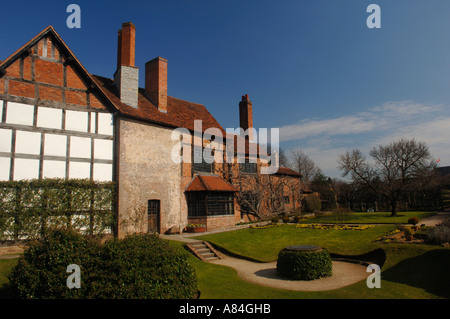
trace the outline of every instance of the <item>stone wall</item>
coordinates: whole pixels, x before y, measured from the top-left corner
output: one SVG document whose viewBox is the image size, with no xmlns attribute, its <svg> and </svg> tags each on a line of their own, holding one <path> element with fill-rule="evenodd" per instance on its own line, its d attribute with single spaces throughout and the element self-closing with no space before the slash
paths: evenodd
<svg viewBox="0 0 450 319">
<path fill-rule="evenodd" d="M 126 119 L 120 119 L 118 170 L 119 201 L 118 205 L 119 221 L 118 229 L 120 238 L 131 232 L 147 232 L 147 206 L 148 200 L 160 200 L 160 233 L 164 233 L 172 227 L 178 228 L 186 219 L 181 212 L 181 203 L 185 200 L 180 188 L 181 182 L 181 164 L 174 163 L 171 159 L 172 148 L 178 141 L 171 141 L 172 129 L 160 127 L 146 123 L 142 123 Z"/>
</svg>

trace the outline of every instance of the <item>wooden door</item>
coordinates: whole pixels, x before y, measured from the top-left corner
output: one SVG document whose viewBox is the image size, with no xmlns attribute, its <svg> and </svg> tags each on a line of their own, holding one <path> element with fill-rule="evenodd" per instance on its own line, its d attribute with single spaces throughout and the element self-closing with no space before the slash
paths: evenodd
<svg viewBox="0 0 450 319">
<path fill-rule="evenodd" d="M 160 200 L 149 200 L 148 203 L 148 232 L 153 233 L 160 233 Z"/>
</svg>

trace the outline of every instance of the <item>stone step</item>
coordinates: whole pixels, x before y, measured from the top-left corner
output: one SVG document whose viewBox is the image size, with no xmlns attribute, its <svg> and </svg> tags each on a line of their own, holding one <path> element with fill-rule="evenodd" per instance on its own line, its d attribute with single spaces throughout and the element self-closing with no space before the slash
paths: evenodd
<svg viewBox="0 0 450 319">
<path fill-rule="evenodd" d="M 187 247 L 200 259 L 207 262 L 215 260 L 222 259 L 221 258 L 212 247 L 205 242 L 193 242 L 195 243 L 191 243 L 187 244 Z"/>
</svg>

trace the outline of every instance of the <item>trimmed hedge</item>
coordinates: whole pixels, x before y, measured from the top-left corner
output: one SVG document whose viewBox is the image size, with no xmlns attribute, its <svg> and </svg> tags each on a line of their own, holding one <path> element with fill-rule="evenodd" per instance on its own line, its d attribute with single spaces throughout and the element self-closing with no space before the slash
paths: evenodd
<svg viewBox="0 0 450 319">
<path fill-rule="evenodd" d="M 194 268 L 188 262 L 186 253 L 169 246 L 168 242 L 153 234 L 135 234 L 122 239 L 112 239 L 103 244 L 69 229 L 51 230 L 42 240 L 30 246 L 11 273 L 9 277 L 11 296 L 16 298 L 39 299 L 140 299 L 156 298 L 173 299 L 195 298 L 197 292 L 197 280 Z M 80 267 L 81 287 L 71 289 L 67 288 L 67 279 L 72 274 L 67 272 L 67 267 L 71 264 L 76 264 Z"/>
<path fill-rule="evenodd" d="M 330 255 L 327 249 L 323 248 L 322 249 L 310 251 L 299 251 L 284 249 L 279 252 L 277 264 L 277 270 L 280 275 L 296 280 L 313 280 L 332 275 L 332 263 Z"/>
</svg>

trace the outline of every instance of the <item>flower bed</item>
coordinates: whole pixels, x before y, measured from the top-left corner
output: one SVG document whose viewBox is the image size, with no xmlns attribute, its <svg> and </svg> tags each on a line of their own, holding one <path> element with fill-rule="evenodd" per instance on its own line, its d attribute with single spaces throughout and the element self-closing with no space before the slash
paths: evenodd
<svg viewBox="0 0 450 319">
<path fill-rule="evenodd" d="M 328 230 L 363 230 L 373 228 L 377 226 L 375 225 L 330 225 L 316 224 L 312 223 L 314 224 L 300 224 L 296 225 L 296 228 L 321 229 Z"/>
<path fill-rule="evenodd" d="M 255 229 L 264 229 L 271 228 L 279 226 L 279 225 L 275 223 L 272 223 L 267 225 L 261 226 L 250 226 L 250 228 Z"/>
</svg>

